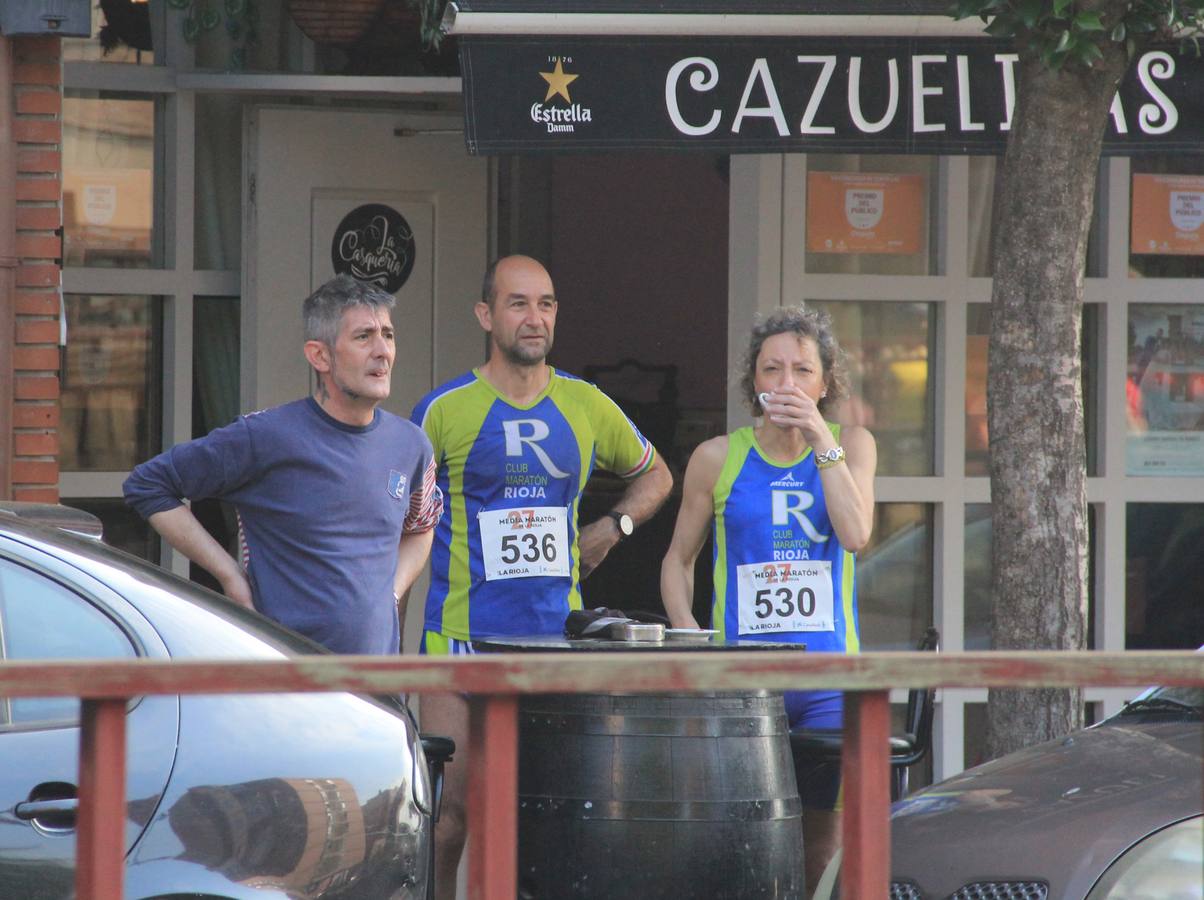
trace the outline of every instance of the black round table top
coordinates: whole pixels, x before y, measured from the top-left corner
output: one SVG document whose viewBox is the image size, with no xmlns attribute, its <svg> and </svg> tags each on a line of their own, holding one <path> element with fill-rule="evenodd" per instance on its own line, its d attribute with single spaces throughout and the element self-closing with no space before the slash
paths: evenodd
<svg viewBox="0 0 1204 900">
<path fill-rule="evenodd" d="M 644 651 L 685 651 L 748 650 L 782 650 L 801 651 L 806 649 L 806 644 L 752 640 L 684 639 L 671 637 L 661 641 L 619 641 L 588 638 L 570 639 L 560 635 L 529 635 L 523 636 L 497 637 L 472 641 L 473 649 L 482 652 Z"/>
</svg>

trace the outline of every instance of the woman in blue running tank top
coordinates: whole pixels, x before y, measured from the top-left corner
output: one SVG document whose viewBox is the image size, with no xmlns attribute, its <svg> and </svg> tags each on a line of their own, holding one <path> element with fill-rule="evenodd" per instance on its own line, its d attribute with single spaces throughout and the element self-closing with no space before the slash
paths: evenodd
<svg viewBox="0 0 1204 900">
<path fill-rule="evenodd" d="M 809 308 L 782 308 L 754 327 L 743 367 L 742 390 L 758 423 L 704 442 L 693 452 L 684 477 L 682 502 L 661 575 L 662 596 L 672 627 L 699 628 L 692 611 L 694 564 L 709 531 L 714 535 L 713 601 L 711 623 L 722 639 L 801 642 L 811 651 L 856 653 L 859 649 L 854 555 L 868 543 L 873 521 L 873 481 L 877 456 L 875 440 L 866 428 L 828 423 L 824 414 L 846 394 L 846 377 L 829 316 Z M 837 765 L 822 764 L 798 773 L 803 804 L 807 885 L 814 885 L 839 842 L 839 770 Z M 840 692 L 807 690 L 784 695 L 791 728 L 840 728 L 843 720 Z"/>
</svg>

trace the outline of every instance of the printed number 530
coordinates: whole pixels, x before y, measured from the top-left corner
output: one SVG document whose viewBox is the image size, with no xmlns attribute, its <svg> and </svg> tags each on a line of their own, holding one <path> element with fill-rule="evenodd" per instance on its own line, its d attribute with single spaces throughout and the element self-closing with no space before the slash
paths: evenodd
<svg viewBox="0 0 1204 900">
<path fill-rule="evenodd" d="M 767 619 L 773 616 L 784 618 L 792 616 L 796 611 L 804 617 L 811 617 L 815 612 L 816 596 L 812 588 L 802 587 L 796 591 L 787 585 L 772 589 L 761 589 L 756 592 L 754 602 L 756 607 L 755 616 L 759 619 Z"/>
</svg>

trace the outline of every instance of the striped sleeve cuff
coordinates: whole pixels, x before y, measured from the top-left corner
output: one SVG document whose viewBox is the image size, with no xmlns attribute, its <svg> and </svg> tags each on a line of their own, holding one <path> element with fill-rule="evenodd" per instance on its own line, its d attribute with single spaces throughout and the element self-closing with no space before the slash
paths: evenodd
<svg viewBox="0 0 1204 900">
<path fill-rule="evenodd" d="M 634 466 L 628 470 L 620 474 L 620 477 L 627 479 L 635 477 L 650 469 L 656 457 L 655 449 L 651 442 L 646 440 L 644 447 L 644 452 Z"/>
<path fill-rule="evenodd" d="M 429 530 L 437 524 L 443 512 L 443 495 L 436 483 L 436 468 L 433 458 L 425 470 L 421 489 L 411 492 L 408 511 L 403 526 L 403 533 L 421 533 Z"/>
</svg>

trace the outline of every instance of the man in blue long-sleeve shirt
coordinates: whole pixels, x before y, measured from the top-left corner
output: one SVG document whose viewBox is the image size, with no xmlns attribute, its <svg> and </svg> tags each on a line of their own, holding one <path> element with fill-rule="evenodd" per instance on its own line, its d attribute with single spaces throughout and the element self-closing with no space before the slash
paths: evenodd
<svg viewBox="0 0 1204 900">
<path fill-rule="evenodd" d="M 258 610 L 339 653 L 397 653 L 400 636 L 398 603 L 423 567 L 442 508 L 431 445 L 418 427 L 376 407 L 388 396 L 395 350 L 390 311 L 395 298 L 379 289 L 339 275 L 304 301 L 305 357 L 317 375 L 315 395 L 240 418 L 202 438 L 175 447 L 135 468 L 124 485 L 125 498 L 172 546 L 213 575 L 231 600 Z M 237 510 L 244 539 L 243 560 L 235 560 L 199 523 L 183 500 L 213 497 L 230 501 Z"/>
</svg>

